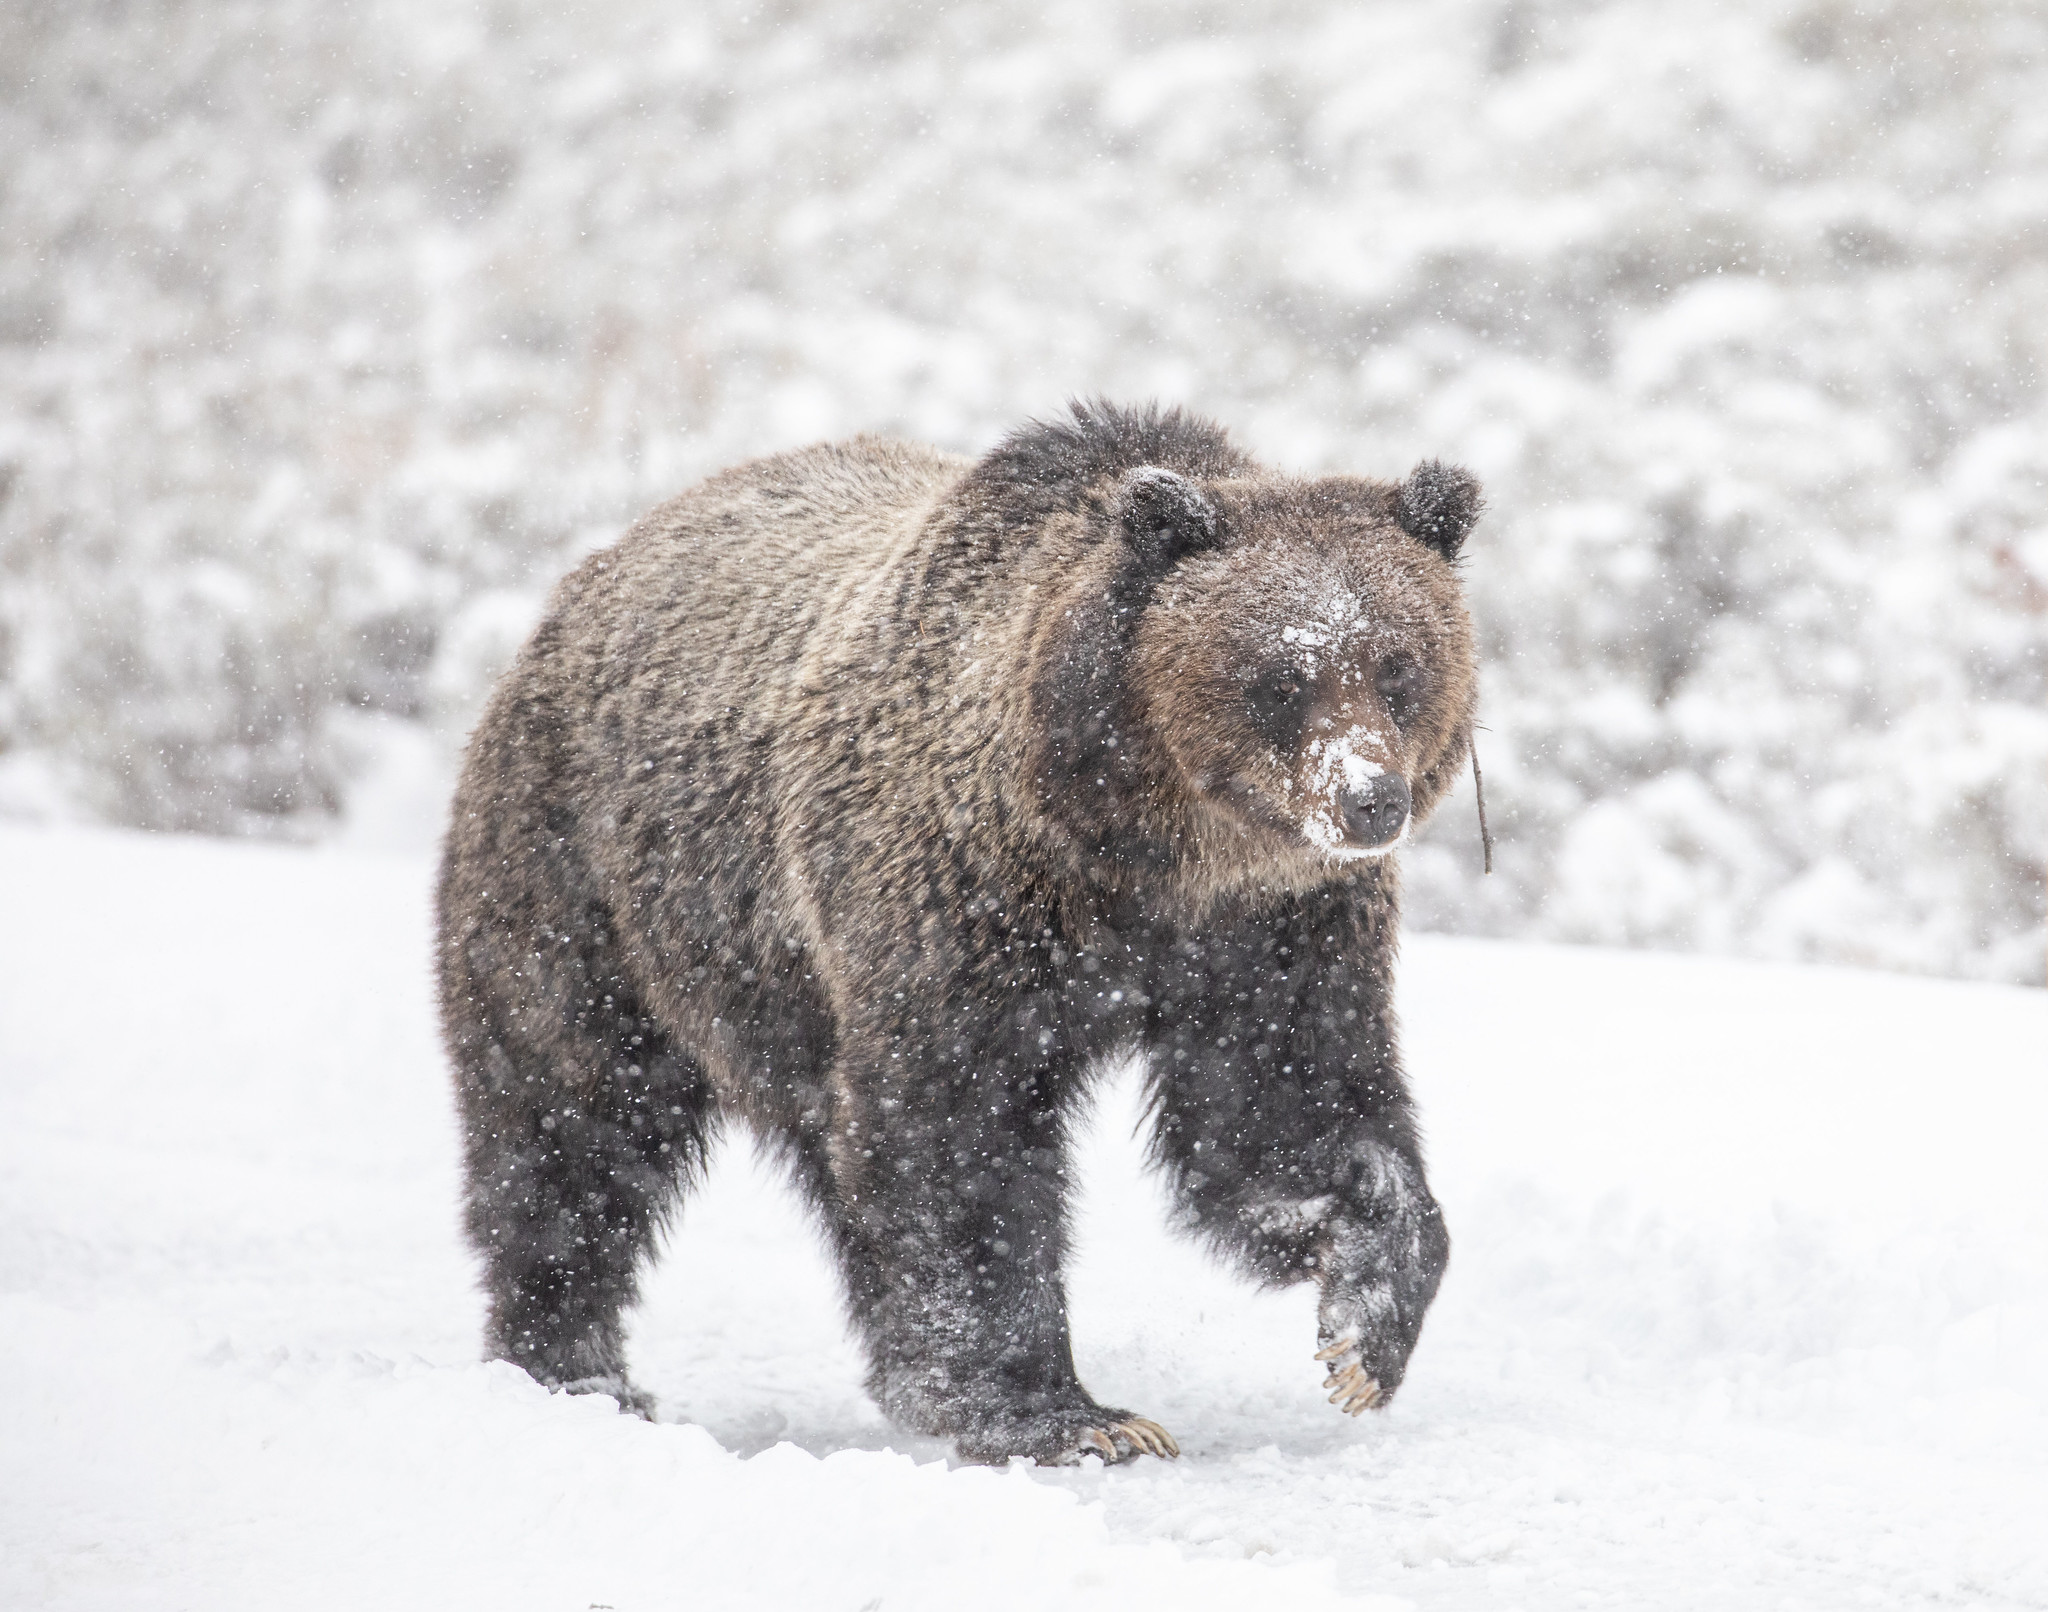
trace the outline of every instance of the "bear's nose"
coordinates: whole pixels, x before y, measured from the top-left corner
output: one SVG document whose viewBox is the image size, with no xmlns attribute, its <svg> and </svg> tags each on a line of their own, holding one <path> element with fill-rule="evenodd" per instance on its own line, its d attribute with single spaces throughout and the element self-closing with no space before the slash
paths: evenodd
<svg viewBox="0 0 2048 1612">
<path fill-rule="evenodd" d="M 1387 771 L 1370 780 L 1362 790 L 1344 790 L 1341 801 L 1341 810 L 1348 840 L 1360 846 L 1370 848 L 1386 845 L 1399 836 L 1407 821 L 1411 808 L 1411 794 L 1405 778 L 1399 772 Z"/>
</svg>

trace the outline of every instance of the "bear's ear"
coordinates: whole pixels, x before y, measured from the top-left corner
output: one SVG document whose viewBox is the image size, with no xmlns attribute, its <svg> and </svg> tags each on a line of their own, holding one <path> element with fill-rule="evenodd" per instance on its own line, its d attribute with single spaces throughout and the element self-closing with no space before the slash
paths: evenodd
<svg viewBox="0 0 2048 1612">
<path fill-rule="evenodd" d="M 1125 474 L 1119 486 L 1119 516 L 1126 541 L 1148 565 L 1162 569 L 1188 554 L 1216 546 L 1221 536 L 1221 522 L 1215 506 L 1199 486 L 1177 473 L 1155 466 L 1142 466 Z"/>
<path fill-rule="evenodd" d="M 1419 463 L 1398 490 L 1394 511 L 1396 523 L 1449 560 L 1456 560 L 1462 545 L 1485 506 L 1477 480 L 1465 469 L 1432 460 Z"/>
</svg>

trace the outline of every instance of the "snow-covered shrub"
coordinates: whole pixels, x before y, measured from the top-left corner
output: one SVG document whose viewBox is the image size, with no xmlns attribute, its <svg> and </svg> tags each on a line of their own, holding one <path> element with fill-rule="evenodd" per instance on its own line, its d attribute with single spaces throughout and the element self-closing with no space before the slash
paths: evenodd
<svg viewBox="0 0 2048 1612">
<path fill-rule="evenodd" d="M 1493 512 L 1470 551 L 1489 672 L 1483 744 L 1501 871 L 1482 882 L 1470 814 L 1451 807 L 1408 860 L 1413 911 L 1435 927 L 1825 958 L 2020 979 L 2042 975 L 2048 789 L 2048 12 L 1993 0 L 1740 0 L 1705 8 L 1626 0 L 1269 0 L 1261 5 L 792 3 L 371 5 L 187 3 L 0 9 L 0 772 L 0 811 L 56 801 L 121 822 L 233 832 L 315 833 L 393 768 L 390 724 L 424 723 L 445 761 L 550 575 L 653 501 L 722 462 L 821 435 L 875 428 L 971 449 L 1074 392 L 1180 399 L 1219 416 L 1274 463 L 1395 473 L 1424 453 L 1462 459 L 1487 479 Z"/>
</svg>

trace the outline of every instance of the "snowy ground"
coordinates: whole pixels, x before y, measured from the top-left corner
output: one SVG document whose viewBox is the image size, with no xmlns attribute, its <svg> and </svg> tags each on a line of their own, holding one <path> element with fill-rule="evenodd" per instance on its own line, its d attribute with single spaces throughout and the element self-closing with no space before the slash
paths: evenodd
<svg viewBox="0 0 2048 1612">
<path fill-rule="evenodd" d="M 45 1608 L 871 1608 L 1056 1606 L 1691 1607 L 2048 1606 L 2048 1218 L 2039 1165 L 2048 1126 L 2048 993 L 1811 970 L 1416 938 L 1402 980 L 1408 1043 L 1457 1252 L 1407 1387 L 1392 1412 L 1354 1425 L 1320 1403 L 1308 1295 L 1255 1295 L 1168 1236 L 1130 1140 L 1130 1083 L 1112 1087 L 1084 1164 L 1088 1198 L 1074 1294 L 1078 1357 L 1093 1389 L 1168 1424 L 1186 1455 L 1111 1471 L 967 1470 L 883 1425 L 863 1399 L 826 1267 L 785 1195 L 734 1139 L 649 1290 L 634 1355 L 667 1420 L 651 1427 L 474 1361 L 477 1308 L 454 1226 L 454 1143 L 425 989 L 425 867 L 418 862 L 101 834 L 1 829 L 0 850 L 0 1606 Z"/>
</svg>

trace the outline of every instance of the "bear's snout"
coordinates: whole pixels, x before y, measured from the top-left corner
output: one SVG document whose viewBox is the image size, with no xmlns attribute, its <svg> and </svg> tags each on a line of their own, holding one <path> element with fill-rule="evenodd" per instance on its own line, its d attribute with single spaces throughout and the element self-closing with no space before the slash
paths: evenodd
<svg viewBox="0 0 2048 1612">
<path fill-rule="evenodd" d="M 1406 780 L 1398 771 L 1388 770 L 1365 782 L 1362 788 L 1345 788 L 1340 798 L 1341 814 L 1347 840 L 1358 848 L 1369 849 L 1384 846 L 1397 839 L 1407 824 L 1411 809 L 1411 793 Z"/>
</svg>

